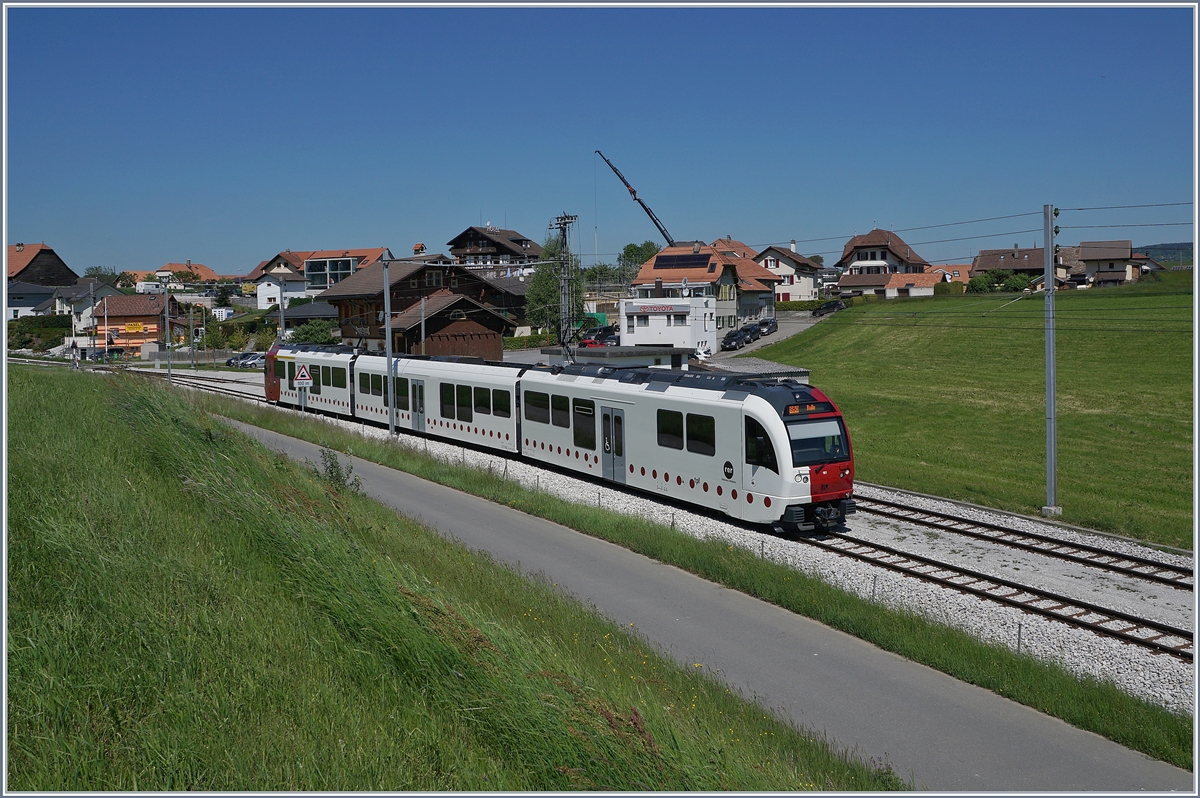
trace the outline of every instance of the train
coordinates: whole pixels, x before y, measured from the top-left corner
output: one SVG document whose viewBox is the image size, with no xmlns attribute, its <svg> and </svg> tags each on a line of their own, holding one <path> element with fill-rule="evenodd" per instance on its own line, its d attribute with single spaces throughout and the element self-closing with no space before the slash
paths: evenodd
<svg viewBox="0 0 1200 798">
<path fill-rule="evenodd" d="M 526 365 L 455 356 L 394 355 L 390 372 L 385 354 L 350 347 L 275 343 L 266 355 L 265 396 L 270 403 L 388 427 L 390 407 L 394 429 L 486 450 L 716 512 L 752 524 L 768 526 L 785 533 L 824 532 L 855 512 L 853 459 L 850 439 L 841 411 L 825 393 L 793 377 L 584 364 Z M 299 367 L 306 365 L 313 383 L 303 396 L 294 379 Z"/>
</svg>

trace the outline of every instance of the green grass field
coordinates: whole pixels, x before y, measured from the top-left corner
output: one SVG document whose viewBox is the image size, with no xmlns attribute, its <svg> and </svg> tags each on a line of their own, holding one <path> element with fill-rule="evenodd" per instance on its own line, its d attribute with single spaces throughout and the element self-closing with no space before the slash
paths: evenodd
<svg viewBox="0 0 1200 798">
<path fill-rule="evenodd" d="M 928 298 L 873 302 L 838 312 L 803 333 L 756 352 L 758 356 L 812 370 L 811 383 L 827 391 L 845 414 L 854 446 L 858 479 L 1036 515 L 1046 500 L 1044 299 L 1038 294 L 1015 301 L 1012 294 Z M 1193 289 L 1191 272 L 1167 272 L 1162 279 L 1119 288 L 1056 292 L 1058 444 L 1057 495 L 1064 521 L 1171 546 L 1193 549 Z"/>
<path fill-rule="evenodd" d="M 173 790 L 634 790 L 841 791 L 903 788 L 889 768 L 846 759 L 815 737 L 785 725 L 695 668 L 683 671 L 613 624 L 597 617 L 553 587 L 497 566 L 344 487 L 343 475 L 291 463 L 203 414 L 192 396 L 137 378 L 13 366 L 9 376 L 7 787 L 20 791 Z"/>
</svg>

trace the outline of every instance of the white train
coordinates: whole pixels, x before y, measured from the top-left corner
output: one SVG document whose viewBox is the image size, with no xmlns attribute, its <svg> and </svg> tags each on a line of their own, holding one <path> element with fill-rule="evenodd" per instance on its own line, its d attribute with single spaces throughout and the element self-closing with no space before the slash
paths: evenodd
<svg viewBox="0 0 1200 798">
<path fill-rule="evenodd" d="M 485 362 L 476 358 L 394 356 L 391 376 L 383 354 L 358 352 L 348 347 L 278 344 L 267 355 L 265 382 L 267 400 L 286 406 L 300 406 L 300 392 L 293 382 L 298 366 L 306 363 L 314 381 L 305 398 L 308 410 L 388 425 L 389 390 L 395 394 L 393 423 L 397 429 L 503 452 L 520 458 L 714 510 L 745 521 L 798 532 L 827 527 L 854 512 L 853 487 L 854 468 L 850 440 L 840 411 L 822 391 L 792 379 L 755 375 L 584 365 L 552 367 Z"/>
</svg>

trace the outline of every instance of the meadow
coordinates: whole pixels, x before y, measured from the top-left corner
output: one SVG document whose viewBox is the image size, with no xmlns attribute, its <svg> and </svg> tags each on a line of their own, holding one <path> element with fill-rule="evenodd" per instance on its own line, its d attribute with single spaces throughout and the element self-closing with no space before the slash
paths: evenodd
<svg viewBox="0 0 1200 798">
<path fill-rule="evenodd" d="M 811 382 L 829 393 L 846 416 L 860 480 L 1036 515 L 1047 502 L 1044 305 L 1042 295 L 969 295 L 871 302 L 841 310 L 801 334 L 756 352 L 756 356 L 811 369 Z M 1193 273 L 1168 271 L 1160 278 L 1125 287 L 1056 292 L 1057 498 L 1065 522 L 1189 550 L 1193 548 Z"/>
</svg>

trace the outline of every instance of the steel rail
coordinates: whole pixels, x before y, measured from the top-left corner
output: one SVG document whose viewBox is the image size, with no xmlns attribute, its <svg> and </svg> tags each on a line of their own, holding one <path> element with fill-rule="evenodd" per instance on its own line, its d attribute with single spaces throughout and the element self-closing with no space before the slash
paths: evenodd
<svg viewBox="0 0 1200 798">
<path fill-rule="evenodd" d="M 951 565 L 882 545 L 839 534 L 825 539 L 802 537 L 801 541 L 817 547 L 1005 605 L 1157 651 L 1193 662 L 1193 632 L 1072 598 L 1044 591 L 991 575 Z M 1141 636 L 1132 633 L 1140 629 L 1151 634 Z M 1180 643 L 1162 642 L 1164 638 L 1184 641 Z M 1115 623 L 1130 624 L 1122 628 L 1111 628 Z M 1093 620 L 1084 620 L 1088 615 L 1101 616 Z M 1013 592 L 1001 595 L 1002 588 Z"/>
<path fill-rule="evenodd" d="M 941 530 L 1110 571 L 1152 582 L 1194 592 L 1194 573 L 1192 569 L 1137 556 L 1125 554 L 1087 544 L 1067 541 L 1044 534 L 1017 530 L 990 523 L 913 507 L 898 503 L 879 499 L 856 497 L 858 510 Z"/>
</svg>

